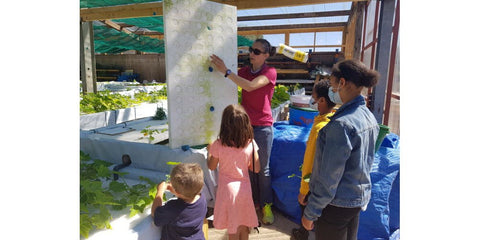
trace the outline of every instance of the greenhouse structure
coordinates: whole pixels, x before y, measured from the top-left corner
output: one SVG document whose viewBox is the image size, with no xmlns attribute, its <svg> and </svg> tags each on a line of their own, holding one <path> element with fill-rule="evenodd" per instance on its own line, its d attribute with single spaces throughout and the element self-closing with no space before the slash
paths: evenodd
<svg viewBox="0 0 480 240">
<path fill-rule="evenodd" d="M 223 109 L 228 105 L 242 103 L 242 89 L 211 68 L 210 56 L 215 53 L 224 60 L 226 66 L 234 72 L 249 64 L 249 48 L 257 38 L 264 38 L 277 48 L 277 53 L 265 62 L 276 69 L 277 75 L 271 106 L 273 120 L 273 142 L 270 159 L 270 171 L 274 198 L 272 206 L 276 221 L 270 225 L 262 225 L 250 232 L 250 239 L 291 239 L 291 230 L 301 225 L 302 211 L 297 199 L 302 173 L 301 167 L 312 122 L 318 111 L 309 107 L 314 84 L 320 80 L 329 78 L 335 64 L 344 60 L 355 59 L 381 74 L 377 85 L 362 92 L 367 104 L 379 126 L 375 156 L 370 174 L 372 194 L 366 210 L 360 213 L 358 240 L 389 239 L 400 239 L 400 97 L 399 50 L 400 0 L 298 0 L 294 1 L 268 0 L 257 1 L 249 0 L 80 0 L 80 77 L 79 81 L 80 115 L 80 206 L 80 238 L 96 240 L 119 239 L 160 240 L 161 229 L 155 226 L 150 213 L 158 183 L 169 180 L 172 168 L 180 163 L 199 163 L 204 173 L 204 186 L 201 193 L 206 198 L 208 209 L 203 226 L 205 239 L 216 240 L 227 239 L 227 231 L 213 228 L 218 172 L 207 167 L 207 145 L 218 138 Z M 305 60 L 279 52 L 279 46 L 288 46 Z M 169 193 L 164 196 L 166 200 L 176 198 Z M 308 240 L 316 239 L 311 230 Z"/>
</svg>

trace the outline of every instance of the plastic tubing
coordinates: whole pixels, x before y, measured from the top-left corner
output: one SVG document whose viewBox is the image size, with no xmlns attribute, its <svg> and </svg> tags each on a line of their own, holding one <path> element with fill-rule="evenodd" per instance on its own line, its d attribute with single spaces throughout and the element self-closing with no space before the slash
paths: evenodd
<svg viewBox="0 0 480 240">
<path fill-rule="evenodd" d="M 123 155 L 122 156 L 122 164 L 121 164 L 114 166 L 113 171 L 114 171 L 118 172 L 119 170 L 128 166 L 132 163 L 132 162 L 129 155 L 125 154 Z M 119 177 L 118 174 L 114 173 L 113 178 L 114 176 L 114 180 L 118 180 Z"/>
</svg>

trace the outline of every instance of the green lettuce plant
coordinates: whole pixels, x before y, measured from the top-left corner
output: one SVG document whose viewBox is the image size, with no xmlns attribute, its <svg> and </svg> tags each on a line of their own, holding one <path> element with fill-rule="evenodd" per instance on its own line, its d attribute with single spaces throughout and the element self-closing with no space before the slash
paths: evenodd
<svg viewBox="0 0 480 240">
<path fill-rule="evenodd" d="M 111 211 L 117 211 L 129 208 L 130 212 L 129 217 L 132 217 L 139 213 L 143 213 L 144 209 L 152 203 L 156 194 L 156 183 L 145 177 L 139 177 L 141 183 L 129 186 L 122 177 L 127 173 L 110 170 L 108 167 L 114 164 L 105 161 L 96 159 L 92 160 L 90 156 L 81 151 L 80 154 L 80 232 L 81 236 L 88 238 L 90 232 L 95 229 L 111 229 L 110 221 L 112 218 Z M 113 176 L 114 172 L 120 176 L 119 181 L 114 181 Z"/>
</svg>

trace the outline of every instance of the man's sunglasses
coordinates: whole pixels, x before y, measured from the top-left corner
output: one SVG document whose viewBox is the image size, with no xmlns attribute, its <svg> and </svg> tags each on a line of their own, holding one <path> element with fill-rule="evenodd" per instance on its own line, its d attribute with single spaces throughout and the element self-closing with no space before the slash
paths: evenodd
<svg viewBox="0 0 480 240">
<path fill-rule="evenodd" d="M 252 53 L 252 51 L 255 55 L 259 55 L 263 53 L 266 53 L 259 50 L 260 49 L 255 49 L 251 47 L 249 47 L 249 52 Z"/>
</svg>

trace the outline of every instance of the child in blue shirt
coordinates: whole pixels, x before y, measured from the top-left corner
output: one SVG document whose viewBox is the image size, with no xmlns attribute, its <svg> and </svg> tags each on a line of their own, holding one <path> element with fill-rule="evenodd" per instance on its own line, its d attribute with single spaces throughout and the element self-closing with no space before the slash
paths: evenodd
<svg viewBox="0 0 480 240">
<path fill-rule="evenodd" d="M 162 182 L 157 186 L 157 193 L 154 201 L 152 205 L 151 214 L 154 220 L 154 224 L 159 227 L 162 227 L 161 240 L 189 239 L 196 240 L 205 240 L 204 234 L 202 228 L 204 219 L 207 212 L 207 205 L 205 197 L 200 194 L 204 184 L 203 172 L 199 164 L 195 163 L 181 163 L 172 169 L 170 176 L 170 183 Z M 170 200 L 163 205 L 163 195 L 166 189 L 176 195 L 179 199 Z"/>
</svg>

